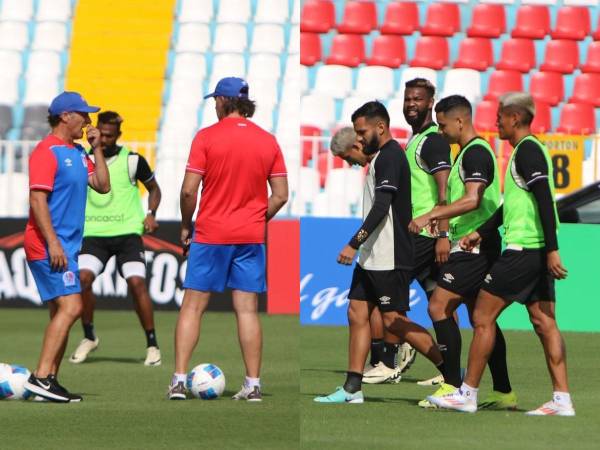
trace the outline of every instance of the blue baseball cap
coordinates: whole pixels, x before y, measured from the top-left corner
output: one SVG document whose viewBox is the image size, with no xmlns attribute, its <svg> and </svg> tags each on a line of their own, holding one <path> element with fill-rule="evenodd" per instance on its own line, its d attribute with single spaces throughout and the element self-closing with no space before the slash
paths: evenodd
<svg viewBox="0 0 600 450">
<path fill-rule="evenodd" d="M 217 84 L 214 92 L 205 96 L 204 95 L 204 99 L 220 96 L 227 97 L 244 98 L 248 98 L 249 88 L 248 83 L 244 80 L 240 78 L 234 77 L 227 77 L 220 80 Z"/>
<path fill-rule="evenodd" d="M 63 92 L 53 99 L 48 109 L 49 115 L 58 115 L 65 112 L 74 112 L 93 113 L 98 112 L 101 108 L 94 106 L 90 106 L 78 92 Z"/>
</svg>

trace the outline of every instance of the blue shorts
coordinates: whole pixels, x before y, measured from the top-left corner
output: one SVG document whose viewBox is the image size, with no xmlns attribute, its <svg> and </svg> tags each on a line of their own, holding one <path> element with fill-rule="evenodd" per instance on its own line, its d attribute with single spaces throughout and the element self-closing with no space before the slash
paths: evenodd
<svg viewBox="0 0 600 450">
<path fill-rule="evenodd" d="M 31 261 L 27 262 L 31 271 L 40 295 L 42 301 L 45 302 L 52 300 L 60 296 L 75 294 L 81 292 L 79 273 L 79 269 L 77 261 L 77 257 L 68 256 L 68 269 L 65 271 L 58 271 L 52 270 L 48 259 Z"/>
<path fill-rule="evenodd" d="M 183 287 L 187 289 L 222 292 L 226 287 L 243 291 L 261 293 L 266 291 L 265 262 L 265 244 L 245 244 L 227 245 L 192 243 L 189 253 L 185 279 Z"/>
</svg>

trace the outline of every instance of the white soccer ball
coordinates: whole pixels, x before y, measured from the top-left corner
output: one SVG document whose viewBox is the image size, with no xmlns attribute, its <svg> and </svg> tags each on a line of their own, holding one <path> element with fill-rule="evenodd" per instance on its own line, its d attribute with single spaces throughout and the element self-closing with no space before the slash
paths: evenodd
<svg viewBox="0 0 600 450">
<path fill-rule="evenodd" d="M 194 397 L 206 400 L 214 399 L 220 396 L 224 392 L 225 386 L 225 376 L 220 368 L 213 364 L 200 364 L 192 369 L 187 378 L 187 389 L 191 392 Z"/>
<path fill-rule="evenodd" d="M 17 365 L 0 364 L 0 399 L 11 400 L 26 400 L 31 396 L 31 392 L 27 390 L 24 386 L 30 375 L 30 371 L 25 367 Z"/>
</svg>

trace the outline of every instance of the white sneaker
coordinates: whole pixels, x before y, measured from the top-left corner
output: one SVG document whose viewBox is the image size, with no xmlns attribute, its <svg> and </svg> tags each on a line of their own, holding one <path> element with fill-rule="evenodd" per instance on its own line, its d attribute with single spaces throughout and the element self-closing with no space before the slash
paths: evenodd
<svg viewBox="0 0 600 450">
<path fill-rule="evenodd" d="M 377 367 L 369 363 L 367 363 L 364 368 L 363 373 L 363 375 L 370 371 L 375 367 Z"/>
<path fill-rule="evenodd" d="M 231 397 L 234 400 L 246 400 L 250 402 L 262 402 L 262 394 L 260 386 L 256 386 L 250 387 L 243 385 L 240 391 Z"/>
<path fill-rule="evenodd" d="M 159 348 L 154 346 L 152 346 L 147 348 L 147 353 L 146 358 L 144 364 L 146 366 L 160 366 L 161 364 L 161 354 Z"/>
<path fill-rule="evenodd" d="M 444 379 L 443 375 L 439 375 L 437 376 L 426 380 L 418 381 L 417 384 L 421 386 L 435 386 L 440 385 L 444 383 Z"/>
<path fill-rule="evenodd" d="M 407 371 L 415 361 L 417 352 L 409 343 L 406 342 L 400 346 L 399 353 L 399 361 L 398 366 L 402 374 Z"/>
<path fill-rule="evenodd" d="M 473 413 L 477 411 L 477 403 L 473 398 L 465 396 L 460 389 L 454 389 L 454 391 L 442 396 L 437 396 L 431 395 L 427 397 L 427 400 L 433 404 L 441 408 L 457 410 L 457 411 L 464 412 Z"/>
<path fill-rule="evenodd" d="M 367 372 L 363 374 L 362 382 L 366 384 L 379 384 L 388 383 L 395 384 L 401 382 L 401 373 L 399 367 L 394 369 L 387 367 L 383 362 L 379 362 L 374 368 Z"/>
<path fill-rule="evenodd" d="M 572 405 L 564 405 L 557 403 L 553 401 L 549 401 L 536 409 L 527 412 L 524 414 L 531 416 L 544 416 L 548 415 L 567 416 L 575 416 L 575 411 Z"/>
<path fill-rule="evenodd" d="M 99 338 L 97 337 L 93 341 L 86 338 L 83 339 L 78 346 L 73 354 L 70 356 L 69 361 L 72 363 L 78 364 L 84 362 L 87 358 L 90 353 L 96 350 L 99 344 Z"/>
</svg>

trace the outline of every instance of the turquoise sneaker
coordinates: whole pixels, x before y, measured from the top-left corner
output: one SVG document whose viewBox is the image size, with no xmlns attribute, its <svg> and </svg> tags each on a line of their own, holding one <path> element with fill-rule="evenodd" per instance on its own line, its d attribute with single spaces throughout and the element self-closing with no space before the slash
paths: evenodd
<svg viewBox="0 0 600 450">
<path fill-rule="evenodd" d="M 337 387 L 335 392 L 329 395 L 325 396 L 315 397 L 314 400 L 315 402 L 324 403 L 364 403 L 364 397 L 362 391 L 357 392 L 352 394 L 347 392 L 341 387 Z"/>
</svg>

